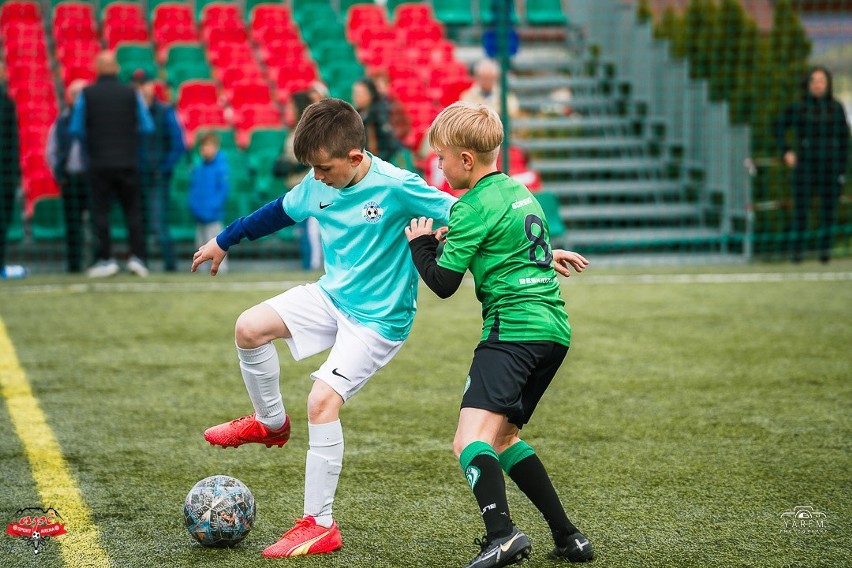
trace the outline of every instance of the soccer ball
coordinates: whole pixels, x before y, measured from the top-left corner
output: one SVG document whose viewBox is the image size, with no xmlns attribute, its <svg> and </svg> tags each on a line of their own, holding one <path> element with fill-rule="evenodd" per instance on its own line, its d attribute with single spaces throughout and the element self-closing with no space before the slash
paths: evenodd
<svg viewBox="0 0 852 568">
<path fill-rule="evenodd" d="M 184 516 L 187 529 L 191 536 L 202 545 L 208 547 L 230 547 L 236 545 L 246 537 L 252 528 L 255 518 L 255 500 L 247 486 L 238 479 L 224 475 L 215 475 L 206 478 L 195 484 L 186 497 L 184 507 Z"/>
</svg>

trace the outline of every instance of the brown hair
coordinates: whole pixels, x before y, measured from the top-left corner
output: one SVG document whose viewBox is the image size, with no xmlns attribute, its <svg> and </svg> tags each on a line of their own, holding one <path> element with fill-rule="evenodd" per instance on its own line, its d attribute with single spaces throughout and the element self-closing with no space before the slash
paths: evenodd
<svg viewBox="0 0 852 568">
<path fill-rule="evenodd" d="M 327 98 L 309 105 L 305 110 L 294 131 L 294 153 L 297 160 L 302 163 L 309 164 L 323 151 L 327 153 L 329 158 L 345 158 L 352 149 L 363 150 L 366 144 L 365 128 L 361 117 L 351 104 L 339 99 Z"/>
<path fill-rule="evenodd" d="M 220 137 L 216 132 L 212 131 L 206 131 L 201 134 L 198 140 L 198 146 L 200 146 L 207 143 L 211 143 L 218 147 L 220 146 Z"/>
<path fill-rule="evenodd" d="M 489 162 L 496 158 L 503 140 L 503 126 L 499 116 L 496 112 L 486 106 L 481 104 L 459 101 L 445 108 L 434 120 L 429 131 L 429 142 L 432 147 L 438 149 L 443 149 L 451 146 L 459 148 L 472 150 L 482 162 Z"/>
</svg>

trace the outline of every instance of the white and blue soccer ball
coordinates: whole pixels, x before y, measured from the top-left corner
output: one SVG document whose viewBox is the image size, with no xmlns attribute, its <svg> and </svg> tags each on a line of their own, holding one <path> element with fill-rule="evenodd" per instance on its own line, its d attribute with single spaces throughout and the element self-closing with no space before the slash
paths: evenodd
<svg viewBox="0 0 852 568">
<path fill-rule="evenodd" d="M 186 497 L 184 507 L 184 516 L 187 529 L 191 536 L 202 545 L 208 547 L 232 547 L 244 539 L 252 528 L 255 518 L 255 500 L 247 486 L 238 479 L 224 475 L 215 475 L 203 479 L 194 485 Z"/>
</svg>

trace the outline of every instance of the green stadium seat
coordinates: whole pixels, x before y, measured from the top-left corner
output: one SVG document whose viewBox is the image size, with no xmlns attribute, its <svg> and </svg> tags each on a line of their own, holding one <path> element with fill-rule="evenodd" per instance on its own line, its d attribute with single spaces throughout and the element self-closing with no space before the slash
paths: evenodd
<svg viewBox="0 0 852 568">
<path fill-rule="evenodd" d="M 551 240 L 561 237 L 566 232 L 566 228 L 561 218 L 559 207 L 559 199 L 554 193 L 540 193 L 534 194 L 542 208 L 549 228 Z"/>
<path fill-rule="evenodd" d="M 166 67 L 177 63 L 186 64 L 190 63 L 199 64 L 208 64 L 204 50 L 199 43 L 186 43 L 184 44 L 178 44 L 174 45 L 169 49 L 166 62 Z"/>
<path fill-rule="evenodd" d="M 219 137 L 220 147 L 223 150 L 230 153 L 238 151 L 238 146 L 235 131 L 231 128 L 204 128 L 196 134 L 196 144 L 203 132 L 214 132 Z"/>
<path fill-rule="evenodd" d="M 479 21 L 484 25 L 489 26 L 495 23 L 493 8 L 490 1 L 481 1 L 479 4 Z M 513 24 L 519 24 L 519 19 L 513 2 L 511 8 L 510 19 Z"/>
<path fill-rule="evenodd" d="M 250 158 L 258 156 L 271 156 L 275 159 L 280 154 L 287 136 L 287 130 L 283 129 L 269 128 L 258 128 L 251 132 L 249 145 L 247 150 L 249 154 Z"/>
<path fill-rule="evenodd" d="M 532 25 L 565 25 L 568 21 L 562 10 L 561 0 L 526 0 L 526 22 Z"/>
<path fill-rule="evenodd" d="M 433 0 L 432 4 L 436 19 L 447 25 L 460 26 L 469 26 L 474 24 L 474 17 L 471 4 L 470 2 L 461 2 L 457 0 Z"/>
<path fill-rule="evenodd" d="M 125 44 L 117 46 L 116 53 L 116 58 L 120 67 L 120 71 L 119 76 L 122 81 L 129 81 L 136 70 L 141 68 L 145 70 L 151 77 L 158 77 L 158 67 L 156 63 L 153 49 L 149 46 L 144 44 Z"/>
<path fill-rule="evenodd" d="M 207 64 L 199 65 L 196 64 L 188 65 L 177 64 L 166 68 L 166 80 L 171 87 L 176 88 L 186 81 L 193 80 L 210 80 L 212 77 L 211 70 Z"/>
<path fill-rule="evenodd" d="M 373 0 L 339 0 L 339 9 L 341 15 L 345 15 L 352 6 L 359 4 L 374 4 Z"/>
<path fill-rule="evenodd" d="M 24 232 L 20 208 L 19 201 L 16 197 L 12 202 L 12 210 L 10 216 L 9 224 L 7 230 L 7 242 L 18 242 L 23 240 Z"/>
<path fill-rule="evenodd" d="M 61 197 L 46 197 L 36 200 L 33 206 L 33 214 L 31 220 L 31 233 L 34 240 L 40 241 L 64 239 L 65 235 L 64 216 Z"/>
</svg>

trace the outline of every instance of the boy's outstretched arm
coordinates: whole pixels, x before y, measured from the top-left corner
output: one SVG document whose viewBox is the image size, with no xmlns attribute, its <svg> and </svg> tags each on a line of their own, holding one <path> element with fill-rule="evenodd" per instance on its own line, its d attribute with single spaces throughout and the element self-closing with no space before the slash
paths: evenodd
<svg viewBox="0 0 852 568">
<path fill-rule="evenodd" d="M 412 219 L 409 227 L 405 227 L 405 233 L 408 239 L 414 263 L 425 284 L 437 295 L 442 298 L 447 298 L 457 291 L 462 281 L 464 274 L 438 266 L 436 258 L 436 253 L 439 242 L 443 239 L 448 227 L 443 227 L 433 231 L 433 220 L 422 217 L 418 219 Z"/>
<path fill-rule="evenodd" d="M 218 273 L 219 266 L 226 256 L 226 251 L 221 248 L 214 237 L 198 249 L 194 254 L 191 269 L 193 273 L 202 264 L 208 260 L 212 260 L 210 274 L 214 276 Z"/>
<path fill-rule="evenodd" d="M 570 266 L 578 273 L 581 273 L 589 264 L 588 260 L 578 253 L 560 249 L 553 249 L 553 255 L 554 269 L 560 274 L 566 277 L 570 277 Z"/>
</svg>

